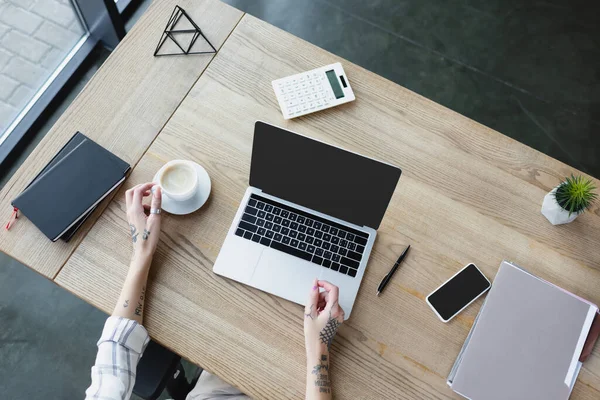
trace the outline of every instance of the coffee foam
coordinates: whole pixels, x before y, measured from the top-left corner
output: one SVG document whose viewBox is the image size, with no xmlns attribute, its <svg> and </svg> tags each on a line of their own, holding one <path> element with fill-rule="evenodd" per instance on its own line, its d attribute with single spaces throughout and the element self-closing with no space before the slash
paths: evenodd
<svg viewBox="0 0 600 400">
<path fill-rule="evenodd" d="M 195 172 L 190 165 L 182 163 L 178 163 L 167 166 L 161 175 L 160 182 L 161 187 L 167 192 L 175 194 L 182 194 L 187 192 L 194 187 L 196 177 Z"/>
</svg>

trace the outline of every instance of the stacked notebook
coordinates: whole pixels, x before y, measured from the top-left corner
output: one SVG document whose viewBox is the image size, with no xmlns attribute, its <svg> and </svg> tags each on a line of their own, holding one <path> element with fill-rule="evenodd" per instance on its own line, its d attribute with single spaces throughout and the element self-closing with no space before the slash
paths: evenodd
<svg viewBox="0 0 600 400">
<path fill-rule="evenodd" d="M 123 181 L 130 168 L 128 164 L 78 131 L 11 204 L 30 220 L 53 242 L 60 238 L 68 241 L 101 201 Z"/>
<path fill-rule="evenodd" d="M 569 397 L 583 362 L 589 354 L 600 329 L 597 306 L 531 274 L 514 264 L 503 261 L 485 301 L 448 378 L 448 383 L 454 391 L 471 400 L 530 400 L 534 399 L 555 400 L 565 400 Z"/>
</svg>

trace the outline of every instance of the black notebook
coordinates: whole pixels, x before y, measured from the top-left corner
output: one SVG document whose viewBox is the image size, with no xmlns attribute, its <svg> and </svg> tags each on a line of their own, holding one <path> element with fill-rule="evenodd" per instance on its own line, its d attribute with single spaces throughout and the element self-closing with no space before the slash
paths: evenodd
<svg viewBox="0 0 600 400">
<path fill-rule="evenodd" d="M 74 149 L 83 141 L 87 139 L 87 137 L 81 133 L 77 132 L 69 141 L 54 157 L 38 174 L 29 184 L 26 189 L 37 181 L 42 175 Z M 79 228 L 92 213 L 96 207 L 93 207 L 90 211 L 83 216 L 80 220 L 59 237 L 61 239 L 67 242 L 72 238 Z"/>
<path fill-rule="evenodd" d="M 55 241 L 59 238 L 69 240 L 101 201 L 124 180 L 130 167 L 128 164 L 78 131 L 73 137 L 44 168 L 17 198 L 13 200 L 12 205 L 28 218 L 51 240 Z"/>
</svg>

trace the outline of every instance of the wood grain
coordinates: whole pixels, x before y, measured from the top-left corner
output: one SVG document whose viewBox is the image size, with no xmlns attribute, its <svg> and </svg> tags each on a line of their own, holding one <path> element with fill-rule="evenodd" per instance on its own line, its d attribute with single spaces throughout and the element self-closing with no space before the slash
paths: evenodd
<svg viewBox="0 0 600 400">
<path fill-rule="evenodd" d="M 154 2 L 138 22 L 27 159 L 0 193 L 0 221 L 8 221 L 12 210 L 11 202 L 76 131 L 80 131 L 132 165 L 136 164 L 212 59 L 214 55 L 189 56 L 153 57 L 155 47 L 176 3 L 185 8 L 215 46 L 220 47 L 244 14 L 236 9 L 215 0 L 163 0 Z M 53 243 L 25 218 L 20 218 L 10 231 L 1 230 L 0 235 L 0 250 L 47 277 L 54 278 L 104 208 L 105 201 L 68 244 L 61 241 Z"/>
<path fill-rule="evenodd" d="M 379 231 L 378 237 L 350 320 L 341 327 L 333 342 L 332 371 L 335 396 L 344 399 L 459 399 L 444 382 L 481 305 L 479 300 L 447 325 L 440 322 L 426 305 L 424 297 L 468 262 L 474 262 L 492 279 L 503 259 L 513 260 L 528 270 L 594 302 L 600 303 L 600 212 L 597 206 L 568 226 L 552 227 L 539 212 L 543 196 L 567 174 L 580 172 L 359 67 L 341 59 L 357 98 L 355 102 L 290 121 L 283 120 L 271 87 L 271 80 L 338 61 L 337 57 L 254 18 L 246 15 L 135 169 L 126 186 L 107 209 L 56 278 L 58 284 L 105 311 L 112 310 L 127 270 L 130 248 L 122 191 L 126 188 L 151 179 L 158 168 L 170 159 L 189 158 L 205 166 L 213 183 L 210 201 L 199 211 L 187 216 L 164 215 L 161 239 L 152 270 L 145 324 L 153 338 L 255 397 L 268 399 L 303 398 L 304 360 L 301 307 L 278 298 L 212 274 L 212 266 L 247 185 L 254 123 L 258 119 L 400 166 L 404 172 Z M 597 399 L 600 395 L 600 351 L 596 348 L 581 373 L 571 398 L 579 400 Z M 377 285 L 404 247 L 410 243 L 413 249 L 383 295 L 375 297 Z"/>
</svg>

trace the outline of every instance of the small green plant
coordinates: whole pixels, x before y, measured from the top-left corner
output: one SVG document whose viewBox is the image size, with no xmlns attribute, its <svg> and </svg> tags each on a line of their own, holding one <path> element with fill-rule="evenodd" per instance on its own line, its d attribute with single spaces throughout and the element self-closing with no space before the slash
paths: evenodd
<svg viewBox="0 0 600 400">
<path fill-rule="evenodd" d="M 574 177 L 572 174 L 571 177 L 566 177 L 564 181 L 559 185 L 554 195 L 556 200 L 560 207 L 569 212 L 569 215 L 576 213 L 578 214 L 589 208 L 592 203 L 596 200 L 597 194 L 593 192 L 596 188 L 591 179 L 585 178 L 581 176 Z"/>
</svg>

